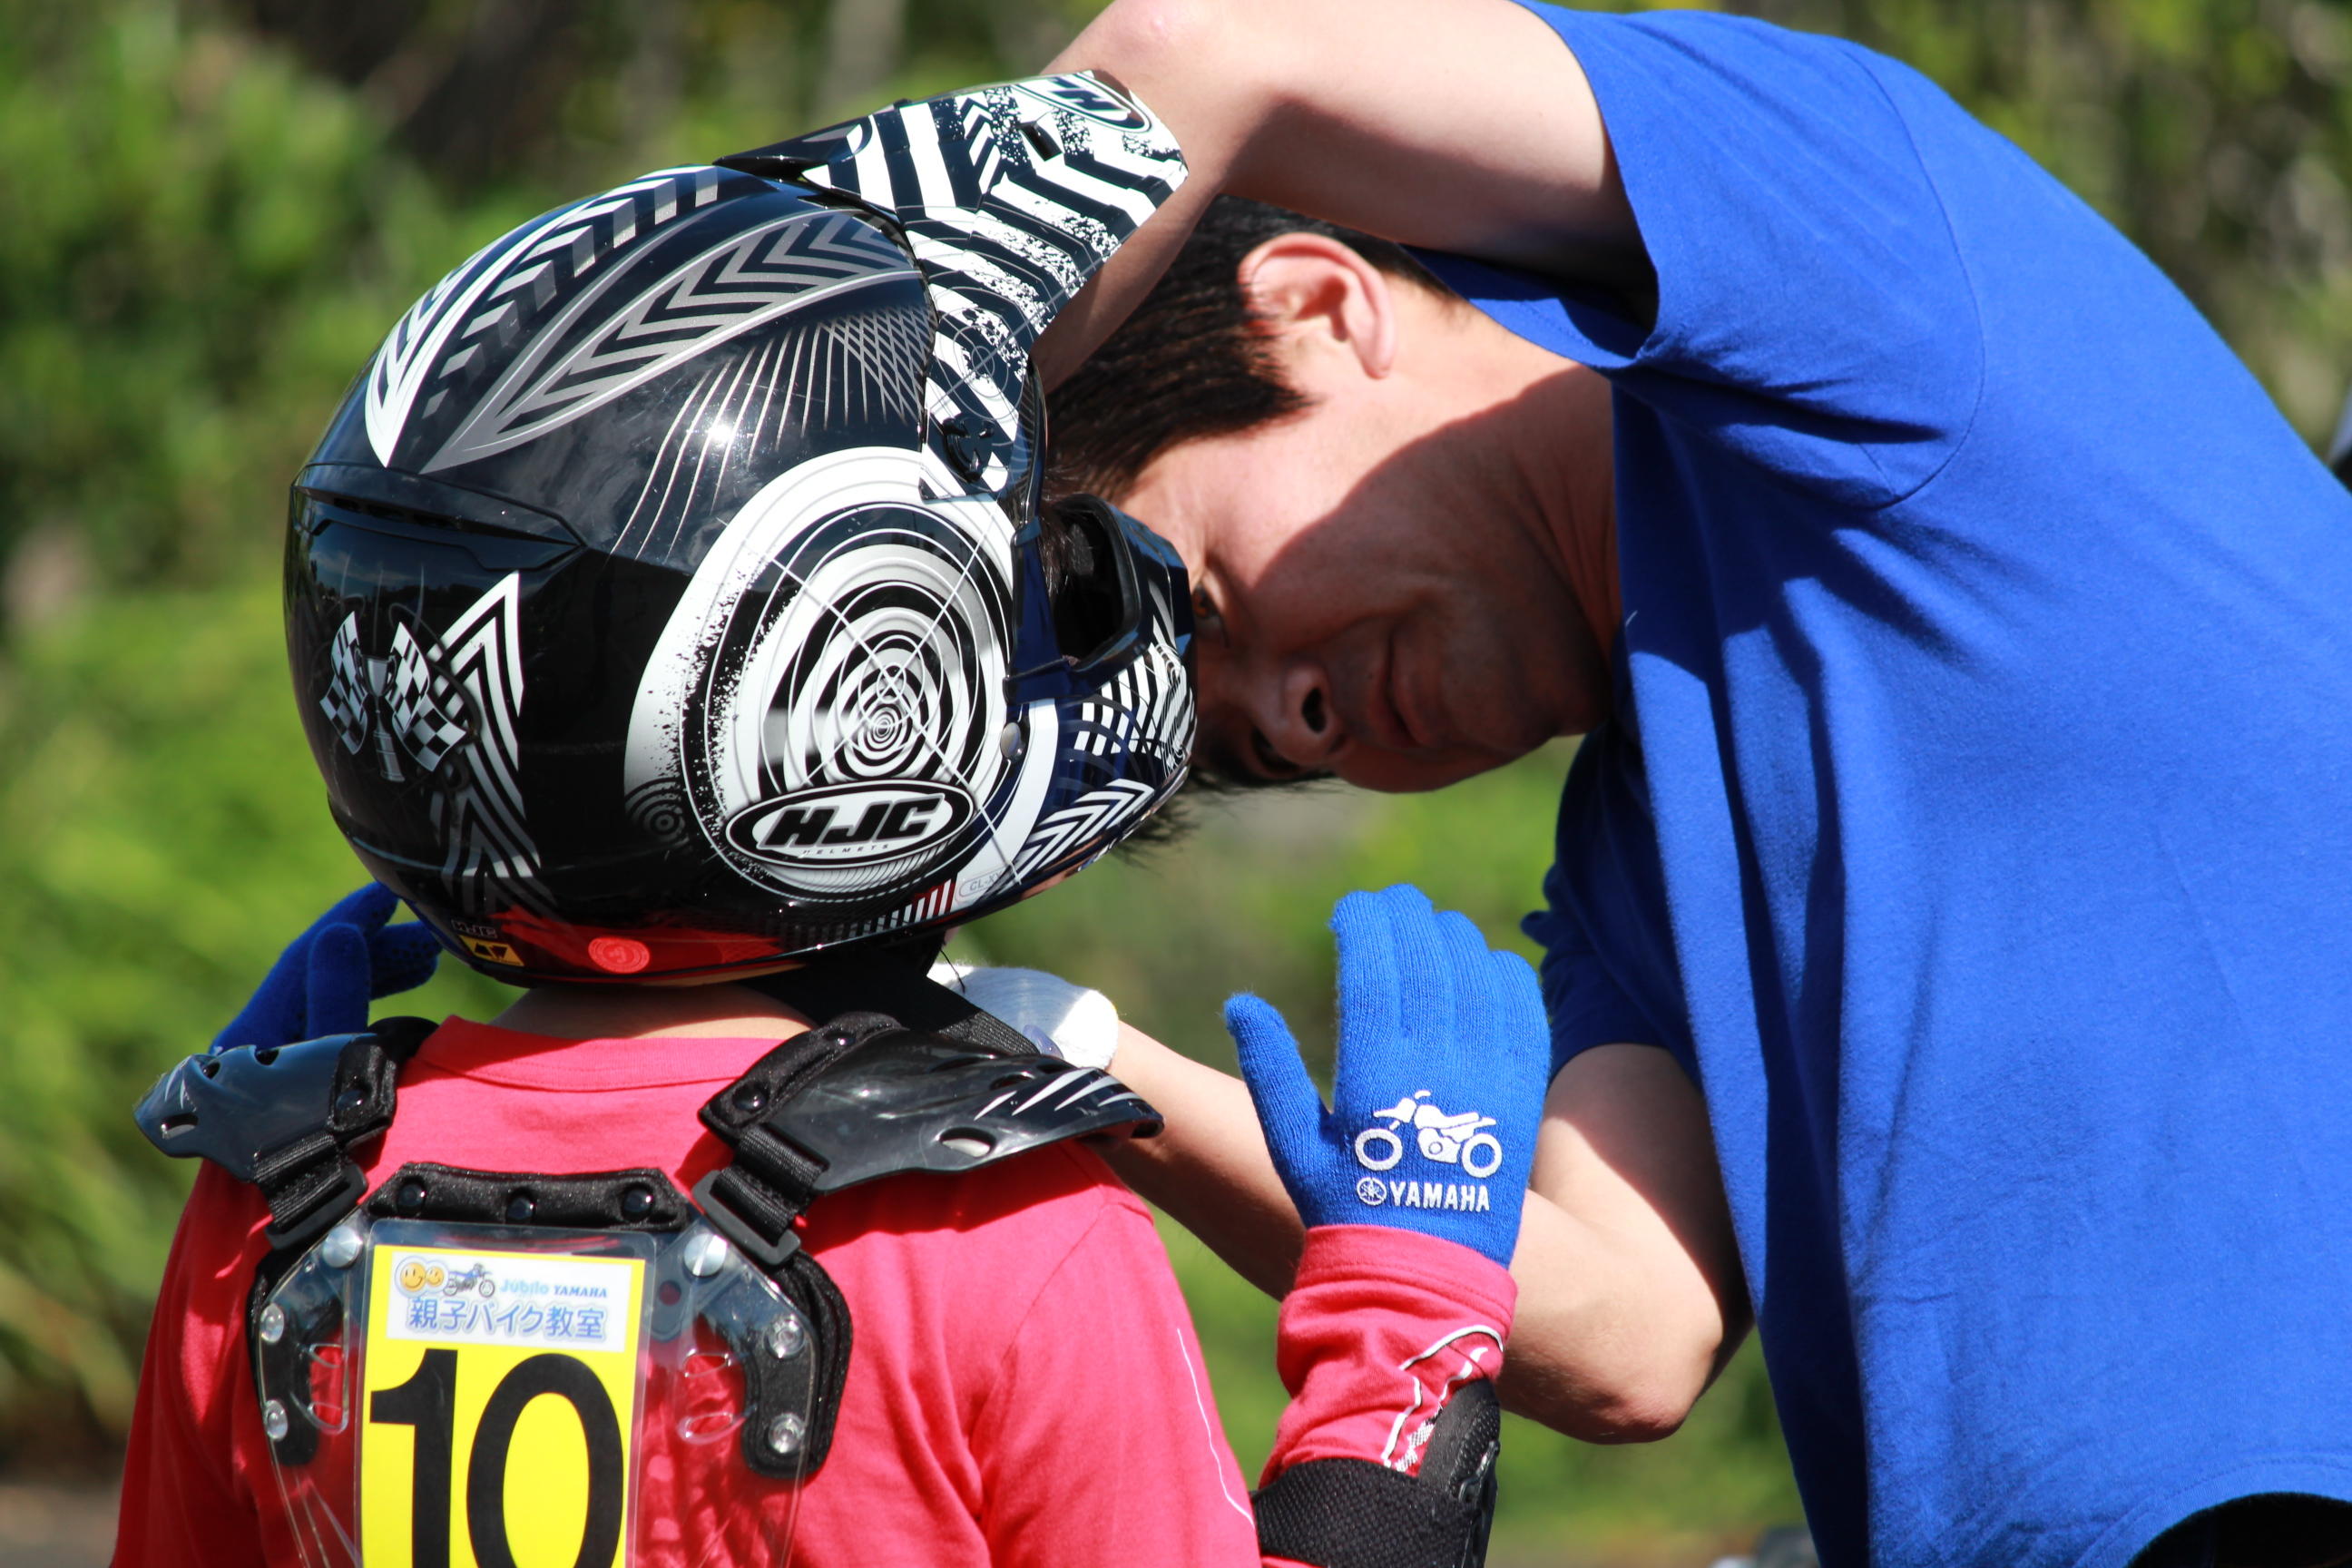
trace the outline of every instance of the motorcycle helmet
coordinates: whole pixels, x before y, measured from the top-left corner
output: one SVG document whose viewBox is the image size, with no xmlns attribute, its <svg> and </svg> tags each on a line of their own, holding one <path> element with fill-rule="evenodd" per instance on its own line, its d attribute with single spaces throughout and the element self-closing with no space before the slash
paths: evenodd
<svg viewBox="0 0 2352 1568">
<path fill-rule="evenodd" d="M 1139 524 L 1097 500 L 1041 511 L 1043 399 L 1027 360 L 1037 333 L 1184 177 L 1167 131 L 1116 85 L 1083 74 L 1003 84 L 913 103 L 712 165 L 663 170 L 542 216 L 493 242 L 436 285 L 396 323 L 293 485 L 285 574 L 288 641 L 299 704 L 336 821 L 368 867 L 478 970 L 515 982 L 630 980 L 756 970 L 841 944 L 898 939 L 982 914 L 1087 863 L 1137 827 L 1181 782 L 1192 737 L 1189 593 L 1174 552 Z"/>
</svg>

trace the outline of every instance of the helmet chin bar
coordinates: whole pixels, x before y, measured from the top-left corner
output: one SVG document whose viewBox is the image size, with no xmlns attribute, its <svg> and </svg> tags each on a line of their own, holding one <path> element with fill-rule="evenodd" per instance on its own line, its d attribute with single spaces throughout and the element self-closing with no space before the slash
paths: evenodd
<svg viewBox="0 0 2352 1568">
<path fill-rule="evenodd" d="M 1050 627 L 1055 657 L 1018 669 L 1009 678 L 1015 703 L 1061 697 L 1095 682 L 1101 671 L 1119 669 L 1155 637 L 1166 637 L 1181 656 L 1189 656 L 1192 629 L 1189 583 L 1183 565 L 1171 548 L 1137 520 L 1094 496 L 1076 496 L 1058 502 L 1055 509 L 1073 528 L 1082 528 L 1088 548 L 1099 556 L 1087 563 L 1086 589 L 1103 600 L 1097 614 L 1086 621 L 1089 635 L 1074 637 L 1066 610 L 1073 590 L 1066 584 L 1058 593 L 1047 583 L 1037 551 L 1024 551 L 1023 641 L 1024 651 L 1044 641 L 1047 634 L 1032 617 L 1040 616 Z"/>
</svg>

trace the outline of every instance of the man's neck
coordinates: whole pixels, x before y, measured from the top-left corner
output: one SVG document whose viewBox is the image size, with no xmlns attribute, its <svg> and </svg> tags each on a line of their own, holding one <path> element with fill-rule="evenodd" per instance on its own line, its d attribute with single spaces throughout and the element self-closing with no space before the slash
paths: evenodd
<svg viewBox="0 0 2352 1568">
<path fill-rule="evenodd" d="M 492 1021 L 496 1027 L 562 1038 L 617 1038 L 667 1037 L 783 1039 L 806 1030 L 810 1022 L 789 1007 L 744 984 L 721 984 L 600 986 L 541 985 L 528 991 Z"/>
<path fill-rule="evenodd" d="M 1568 362 L 1513 337 L 1514 349 L 1545 362 L 1545 374 L 1528 379 L 1524 393 L 1498 408 L 1497 434 L 1504 455 L 1547 536 L 1550 552 L 1602 655 L 1611 652 L 1622 617 L 1614 500 L 1612 389 L 1605 378 L 1588 367 Z"/>
<path fill-rule="evenodd" d="M 1408 290 L 1400 294 L 1401 307 L 1415 319 L 1402 339 L 1415 353 L 1412 364 L 1434 395 L 1424 406 L 1441 411 L 1438 418 L 1468 437 L 1450 455 L 1451 478 L 1470 487 L 1463 502 L 1499 510 L 1532 532 L 1537 552 L 1551 563 L 1603 658 L 1612 647 L 1622 616 L 1614 499 L 1612 387 L 1599 372 L 1531 343 L 1465 303 L 1434 300 Z"/>
</svg>

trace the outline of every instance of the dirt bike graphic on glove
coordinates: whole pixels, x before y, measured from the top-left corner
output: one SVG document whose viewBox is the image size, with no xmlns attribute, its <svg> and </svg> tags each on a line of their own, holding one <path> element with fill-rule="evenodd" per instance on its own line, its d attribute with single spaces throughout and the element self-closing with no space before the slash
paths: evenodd
<svg viewBox="0 0 2352 1568">
<path fill-rule="evenodd" d="M 1367 1170 L 1386 1171 L 1395 1166 L 1402 1157 L 1404 1146 L 1399 1130 L 1410 1127 L 1416 1131 L 1416 1145 L 1423 1157 L 1437 1163 L 1459 1165 L 1467 1175 L 1482 1179 L 1492 1175 L 1500 1166 L 1504 1153 L 1498 1139 L 1480 1130 L 1496 1125 L 1496 1119 L 1470 1111 L 1449 1115 L 1429 1100 L 1429 1090 L 1422 1090 L 1375 1114 L 1391 1125 L 1370 1127 L 1359 1133 L 1352 1143 L 1356 1158 Z"/>
</svg>

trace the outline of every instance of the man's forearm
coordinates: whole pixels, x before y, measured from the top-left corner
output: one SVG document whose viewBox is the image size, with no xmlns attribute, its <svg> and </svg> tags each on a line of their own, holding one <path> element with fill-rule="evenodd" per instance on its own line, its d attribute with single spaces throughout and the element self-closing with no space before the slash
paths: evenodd
<svg viewBox="0 0 2352 1568">
<path fill-rule="evenodd" d="M 1032 363 L 1049 389 L 1066 378 L 1133 311 L 1169 267 L 1211 202 L 1231 186 L 1234 153 L 1257 135 L 1267 107 L 1265 94 L 1209 50 L 1223 30 L 1202 30 L 1198 16 L 1181 5 L 1117 5 L 1108 8 L 1045 68 L 1052 72 L 1104 71 L 1130 91 L 1166 125 L 1184 154 L 1188 178 L 1059 314 L 1033 350 Z"/>
<path fill-rule="evenodd" d="M 1133 92 L 1177 137 L 1191 177 L 1055 321 L 1034 356 L 1049 387 L 1074 369 L 1143 300 L 1214 195 L 1226 193 L 1275 204 L 1387 237 L 1620 287 L 1647 286 L 1648 266 L 1594 98 L 1580 65 L 1546 23 L 1508 0 L 1293 0 L 1271 7 L 1250 0 L 1113 0 L 1051 64 L 1052 71 L 1105 70 Z"/>
<path fill-rule="evenodd" d="M 1598 1443 L 1657 1438 L 1675 1429 L 1745 1323 L 1721 1301 L 1740 1300 L 1737 1270 L 1708 1156 L 1691 1180 L 1639 1168 L 1605 1136 L 1591 1137 L 1565 1101 L 1584 1088 L 1594 1110 L 1614 1119 L 1622 1099 L 1642 1103 L 1675 1091 L 1664 1075 L 1678 1072 L 1663 1054 L 1636 1047 L 1606 1047 L 1636 1055 L 1596 1061 L 1556 1091 L 1538 1163 L 1537 1190 L 1528 1192 L 1512 1271 L 1521 1291 L 1511 1355 L 1498 1390 L 1507 1407 L 1568 1434 Z M 1268 1156 L 1244 1085 L 1125 1026 L 1112 1070 L 1161 1110 L 1169 1130 L 1157 1139 L 1125 1142 L 1105 1152 L 1123 1181 L 1184 1225 L 1244 1277 L 1277 1298 L 1289 1289 L 1304 1233 Z"/>
<path fill-rule="evenodd" d="M 1175 1218 L 1245 1279 L 1276 1300 L 1286 1294 L 1296 1273 L 1305 1230 L 1280 1181 L 1264 1142 L 1246 1087 L 1238 1078 L 1192 1060 L 1122 1023 L 1119 1047 L 1109 1069 L 1152 1104 L 1167 1121 L 1167 1130 L 1157 1138 L 1111 1141 L 1101 1152 L 1128 1186 Z"/>
</svg>

